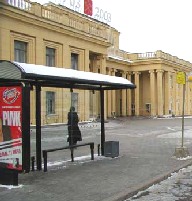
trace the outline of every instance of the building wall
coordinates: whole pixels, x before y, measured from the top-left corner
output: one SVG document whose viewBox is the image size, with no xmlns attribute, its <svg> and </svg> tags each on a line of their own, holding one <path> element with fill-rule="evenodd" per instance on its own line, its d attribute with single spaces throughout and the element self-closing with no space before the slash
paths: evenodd
<svg viewBox="0 0 192 201">
<path fill-rule="evenodd" d="M 6 1 L 1 9 L 0 33 L 1 32 L 0 40 L 3 45 L 3 51 L 0 52 L 0 59 L 3 59 L 12 61 L 15 59 L 14 50 L 14 41 L 16 40 L 28 43 L 27 50 L 27 62 L 36 64 L 45 65 L 46 63 L 45 57 L 46 53 L 46 47 L 53 48 L 56 50 L 55 66 L 69 68 L 71 67 L 71 53 L 78 54 L 78 70 L 98 72 L 105 73 L 105 68 L 102 67 L 106 65 L 105 58 L 101 55 L 106 55 L 107 47 L 111 44 L 110 40 L 117 44 L 119 32 L 112 28 L 110 28 L 102 23 L 93 22 L 88 19 L 84 19 L 82 15 L 69 10 L 69 9 L 64 10 L 55 6 L 50 5 L 46 7 L 41 6 L 40 4 L 30 3 L 31 10 L 26 12 L 22 9 L 18 8 L 18 4 L 15 5 L 15 1 L 9 1 L 10 5 Z M 69 89 L 63 89 L 43 88 L 41 93 L 42 99 L 42 124 L 52 123 L 65 122 L 67 121 L 67 113 L 69 110 L 71 102 L 71 94 Z M 82 121 L 88 120 L 90 116 L 89 105 L 89 91 L 79 91 L 77 90 L 73 92 L 78 93 L 78 111 L 81 122 Z M 46 115 L 46 91 L 53 91 L 56 95 L 55 115 Z M 35 124 L 35 89 L 31 93 L 31 124 Z M 62 23 L 58 23 L 57 19 L 51 19 L 56 14 L 62 18 Z M 99 113 L 99 106 L 94 114 L 95 118 Z M 83 29 L 80 26 L 84 20 Z M 21 0 L 17 2 L 29 2 L 27 1 Z M 45 18 L 45 11 L 47 11 L 47 18 Z M 103 29 L 107 33 L 103 35 Z M 99 99 L 98 94 L 95 98 Z M 91 67 L 90 63 L 94 63 Z M 95 61 L 95 63 L 90 61 L 90 60 Z"/>
</svg>

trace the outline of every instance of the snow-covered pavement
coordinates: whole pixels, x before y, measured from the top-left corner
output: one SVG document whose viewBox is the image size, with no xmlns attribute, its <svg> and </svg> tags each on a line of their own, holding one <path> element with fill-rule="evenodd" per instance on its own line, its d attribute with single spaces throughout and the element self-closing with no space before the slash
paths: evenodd
<svg viewBox="0 0 192 201">
<path fill-rule="evenodd" d="M 177 173 L 173 173 L 169 178 L 163 181 L 158 184 L 154 185 L 143 191 L 139 192 L 134 196 L 126 200 L 127 201 L 154 201 L 188 201 L 192 200 L 192 166 L 188 166 L 187 168 L 182 169 L 178 172 Z"/>
</svg>

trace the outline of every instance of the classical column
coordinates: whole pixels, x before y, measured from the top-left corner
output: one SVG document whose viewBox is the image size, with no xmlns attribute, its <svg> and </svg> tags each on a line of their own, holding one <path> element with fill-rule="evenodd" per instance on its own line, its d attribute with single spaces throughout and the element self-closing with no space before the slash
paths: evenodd
<svg viewBox="0 0 192 201">
<path fill-rule="evenodd" d="M 170 113 L 171 109 L 170 105 L 171 107 L 171 72 L 165 72 L 165 84 L 166 82 L 165 89 L 165 115 L 171 114 Z"/>
<path fill-rule="evenodd" d="M 176 101 L 177 103 L 176 96 L 176 73 L 174 73 L 176 72 L 172 73 L 172 115 L 176 115 Z"/>
<path fill-rule="evenodd" d="M 155 76 L 155 71 L 153 70 L 151 70 L 149 71 L 150 75 L 150 90 L 151 106 L 151 116 L 156 116 L 156 102 L 155 104 L 156 100 L 156 96 L 157 92 L 156 94 L 157 89 L 156 91 Z"/>
<path fill-rule="evenodd" d="M 188 115 L 190 114 L 189 107 L 190 109 L 190 103 L 189 99 L 190 101 L 189 91 L 190 87 L 189 86 L 189 82 L 186 82 L 185 91 L 185 106 L 186 104 L 185 110 L 185 114 Z"/>
<path fill-rule="evenodd" d="M 106 55 L 102 55 L 100 59 L 100 61 L 101 65 L 99 66 L 101 66 L 100 69 L 100 70 L 102 74 L 106 74 L 106 60 L 107 56 Z"/>
<path fill-rule="evenodd" d="M 156 70 L 157 74 L 157 94 L 158 92 L 157 97 L 158 100 L 157 101 L 158 107 L 157 114 L 161 116 L 163 115 L 163 103 L 164 105 L 163 98 L 163 72 L 165 71 L 161 70 Z"/>
<path fill-rule="evenodd" d="M 130 116 L 132 115 L 131 107 L 132 101 L 131 102 L 132 98 L 132 92 L 131 94 L 132 90 L 131 89 L 127 89 L 127 115 Z M 127 78 L 130 82 L 131 80 L 131 72 L 127 72 Z"/>
<path fill-rule="evenodd" d="M 126 105 L 127 107 L 126 100 L 126 92 L 127 90 L 126 89 L 122 89 L 122 116 L 126 116 L 127 114 L 127 108 Z M 122 72 L 122 77 L 126 79 L 126 72 Z"/>
<path fill-rule="evenodd" d="M 110 117 L 111 117 L 112 107 L 112 92 L 113 91 L 109 90 L 107 92 L 107 104 L 108 102 L 107 107 L 107 116 Z M 111 75 L 111 70 L 112 69 L 108 68 L 108 75 Z"/>
<path fill-rule="evenodd" d="M 140 87 L 139 75 L 142 73 L 138 72 L 134 72 L 135 78 L 135 83 L 136 87 L 135 92 L 135 115 L 138 116 L 139 116 L 140 112 L 140 100 L 139 102 L 140 96 L 140 89 L 139 85 Z"/>
<path fill-rule="evenodd" d="M 116 114 L 116 91 L 114 90 L 112 90 L 112 116 L 115 116 Z M 116 69 L 113 69 L 112 72 L 112 76 L 115 76 Z"/>
<path fill-rule="evenodd" d="M 183 85 L 181 84 L 177 84 L 177 89 L 178 87 L 177 93 L 178 91 L 177 95 L 177 99 L 178 101 L 177 105 L 178 115 L 182 115 L 182 110 L 183 106 L 182 108 L 183 98 Z"/>
</svg>

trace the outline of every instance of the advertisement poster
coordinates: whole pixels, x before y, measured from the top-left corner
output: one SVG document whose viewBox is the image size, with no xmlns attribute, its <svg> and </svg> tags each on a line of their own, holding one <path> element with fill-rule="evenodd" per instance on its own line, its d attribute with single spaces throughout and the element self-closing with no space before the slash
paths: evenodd
<svg viewBox="0 0 192 201">
<path fill-rule="evenodd" d="M 9 86 L 7 87 L 0 87 L 0 167 L 11 169 L 23 170 L 22 169 L 22 130 L 21 126 L 22 114 L 22 88 L 19 86 Z"/>
</svg>

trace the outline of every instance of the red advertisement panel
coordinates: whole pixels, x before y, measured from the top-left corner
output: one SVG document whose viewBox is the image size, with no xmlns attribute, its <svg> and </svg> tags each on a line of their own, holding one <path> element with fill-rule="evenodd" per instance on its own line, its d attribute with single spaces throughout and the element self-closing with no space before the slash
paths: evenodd
<svg viewBox="0 0 192 201">
<path fill-rule="evenodd" d="M 0 167 L 2 167 L 12 169 L 22 170 L 22 129 L 21 125 L 22 115 L 22 88 L 19 86 L 9 86 L 7 87 L 0 87 Z"/>
<path fill-rule="evenodd" d="M 93 4 L 92 0 L 84 0 L 84 14 L 91 16 L 93 15 Z"/>
</svg>

